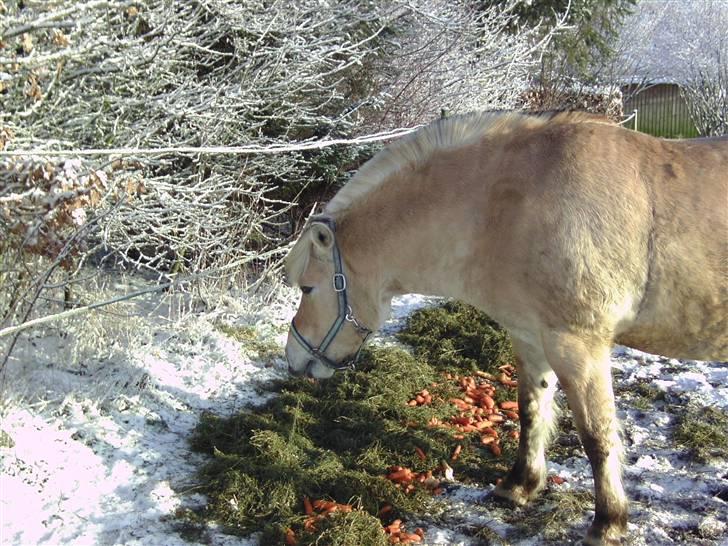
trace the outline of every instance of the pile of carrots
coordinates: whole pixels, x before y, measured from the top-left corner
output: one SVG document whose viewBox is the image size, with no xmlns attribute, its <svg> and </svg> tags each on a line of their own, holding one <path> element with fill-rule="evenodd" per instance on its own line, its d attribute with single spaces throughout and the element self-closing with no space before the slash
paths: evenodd
<svg viewBox="0 0 728 546">
<path fill-rule="evenodd" d="M 353 507 L 349 504 L 342 504 L 330 501 L 319 499 L 312 502 L 308 497 L 304 497 L 304 511 L 308 517 L 304 522 L 304 528 L 309 531 L 314 531 L 316 522 L 324 518 L 334 512 L 351 512 Z"/>
<path fill-rule="evenodd" d="M 354 508 L 349 504 L 342 504 L 321 499 L 312 501 L 307 497 L 303 498 L 304 511 L 307 516 L 304 522 L 304 529 L 308 532 L 316 532 L 316 523 L 335 512 L 351 512 Z M 424 531 L 420 528 L 415 529 L 414 533 L 409 533 L 405 530 L 401 520 L 397 519 L 390 524 L 382 527 L 384 531 L 388 536 L 389 542 L 393 544 L 407 544 L 418 543 L 422 541 L 424 537 Z M 289 546 L 296 546 L 298 543 L 298 538 L 294 529 L 288 528 L 285 535 L 285 543 Z M 380 512 L 380 516 L 384 515 L 392 509 L 391 505 L 386 505 L 384 509 Z"/>
<path fill-rule="evenodd" d="M 511 364 L 499 367 L 501 373 L 496 376 L 485 372 L 476 372 L 476 376 L 464 376 L 445 374 L 445 378 L 456 383 L 462 395 L 447 401 L 457 409 L 457 414 L 445 421 L 432 417 L 427 426 L 445 428 L 451 431 L 454 439 L 463 440 L 468 435 L 478 435 L 481 444 L 487 446 L 496 457 L 501 455 L 500 428 L 507 420 L 519 422 L 518 403 L 513 400 L 496 403 L 495 398 L 497 384 L 513 389 L 519 385 L 513 377 L 515 371 Z M 391 466 L 386 478 L 392 481 L 407 494 L 411 493 L 418 487 L 423 487 L 436 495 L 442 493 L 441 480 L 433 474 L 443 472 L 446 479 L 451 479 L 452 469 L 443 461 L 438 469 L 417 473 L 406 467 Z M 309 532 L 315 532 L 317 523 L 334 512 L 351 512 L 353 506 L 325 500 L 311 500 L 306 496 L 303 501 L 305 514 L 304 529 Z M 383 528 L 391 544 L 405 544 L 420 543 L 424 537 L 424 531 L 418 527 L 413 533 L 406 532 L 401 520 L 397 519 Z M 413 407 L 429 405 L 433 403 L 433 396 L 428 389 L 422 389 L 407 404 Z M 295 531 L 289 528 L 286 533 L 285 541 L 288 546 L 295 546 L 298 542 Z M 456 461 L 462 452 L 462 444 L 457 444 L 449 460 Z M 422 461 L 427 461 L 427 454 L 417 446 L 414 451 Z M 387 504 L 378 515 L 383 516 L 393 508 Z M 507 435 L 518 439 L 518 430 L 510 430 Z M 434 400 L 445 402 L 440 397 Z M 439 386 L 435 382 L 432 387 Z"/>
<path fill-rule="evenodd" d="M 422 528 L 415 529 L 414 533 L 408 533 L 404 528 L 400 519 L 396 519 L 389 525 L 384 527 L 384 531 L 388 535 L 390 544 L 405 544 L 418 543 L 422 541 L 425 534 Z"/>
<path fill-rule="evenodd" d="M 350 504 L 342 504 L 321 499 L 312 501 L 307 497 L 303 498 L 304 511 L 307 517 L 304 521 L 304 529 L 309 532 L 315 532 L 317 523 L 334 512 L 351 512 L 353 508 Z M 299 542 L 293 529 L 289 528 L 286 532 L 285 541 L 288 546 L 295 546 Z"/>
<path fill-rule="evenodd" d="M 435 478 L 432 471 L 417 473 L 408 468 L 400 466 L 394 466 L 390 468 L 386 478 L 394 482 L 396 486 L 402 488 L 406 494 L 414 492 L 417 483 L 424 487 L 436 495 L 442 494 L 442 490 L 439 479 Z M 424 452 L 417 447 L 419 453 L 424 456 Z"/>
<path fill-rule="evenodd" d="M 494 456 L 500 456 L 502 452 L 498 427 L 507 420 L 519 421 L 518 402 L 510 400 L 495 404 L 496 383 L 499 383 L 509 388 L 517 388 L 517 381 L 513 379 L 514 368 L 509 364 L 499 368 L 501 373 L 497 376 L 483 372 L 476 372 L 477 377 L 446 374 L 445 379 L 456 382 L 462 393 L 462 397 L 452 398 L 448 401 L 457 408 L 458 413 L 446 422 L 434 417 L 429 421 L 428 426 L 448 428 L 454 432 L 453 438 L 461 440 L 468 434 L 479 434 L 481 445 L 487 445 Z M 425 388 L 407 403 L 412 407 L 431 404 L 434 398 Z M 457 460 L 462 448 L 457 446 L 450 460 Z M 518 438 L 518 430 L 513 430 L 508 433 L 512 438 Z"/>
</svg>

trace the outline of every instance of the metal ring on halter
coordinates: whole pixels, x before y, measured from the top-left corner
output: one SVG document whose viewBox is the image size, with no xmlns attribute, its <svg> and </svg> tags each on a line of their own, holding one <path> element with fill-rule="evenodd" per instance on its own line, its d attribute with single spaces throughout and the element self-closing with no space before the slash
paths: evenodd
<svg viewBox="0 0 728 546">
<path fill-rule="evenodd" d="M 335 273 L 333 276 L 333 287 L 335 292 L 341 292 L 346 290 L 347 284 L 346 277 L 341 273 Z"/>
</svg>

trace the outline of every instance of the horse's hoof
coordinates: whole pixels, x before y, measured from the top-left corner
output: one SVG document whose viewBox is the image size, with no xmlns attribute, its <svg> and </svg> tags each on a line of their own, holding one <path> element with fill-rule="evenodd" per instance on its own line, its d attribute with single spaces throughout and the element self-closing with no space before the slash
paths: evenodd
<svg viewBox="0 0 728 546">
<path fill-rule="evenodd" d="M 504 485 L 505 481 L 500 484 L 498 484 L 493 492 L 496 497 L 510 501 L 518 506 L 524 506 L 536 497 L 538 493 L 538 490 L 527 491 L 525 487 L 516 485 L 508 487 Z"/>
<path fill-rule="evenodd" d="M 592 525 L 589 529 L 582 543 L 585 546 L 621 546 L 622 542 L 621 538 L 624 534 L 622 530 L 616 527 L 609 528 L 599 527 Z"/>
</svg>

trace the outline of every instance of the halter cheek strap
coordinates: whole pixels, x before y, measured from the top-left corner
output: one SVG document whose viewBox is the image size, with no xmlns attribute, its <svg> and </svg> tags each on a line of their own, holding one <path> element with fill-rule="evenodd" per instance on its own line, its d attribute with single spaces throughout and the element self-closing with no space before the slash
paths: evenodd
<svg viewBox="0 0 728 546">
<path fill-rule="evenodd" d="M 372 331 L 361 324 L 354 316 L 347 297 L 347 279 L 343 272 L 343 265 L 338 246 L 334 237 L 332 251 L 333 255 L 334 271 L 332 279 L 333 290 L 337 293 L 338 307 L 338 316 L 319 345 L 315 347 L 306 340 L 298 330 L 293 320 L 291 324 L 291 331 L 294 338 L 308 353 L 327 367 L 334 370 L 347 369 L 353 369 L 365 343 Z M 362 342 L 354 357 L 338 364 L 324 354 L 339 333 L 345 322 L 350 322 L 363 337 Z M 333 219 L 326 217 L 321 217 L 312 221 L 312 223 L 321 223 L 327 225 L 335 233 L 335 223 Z"/>
</svg>

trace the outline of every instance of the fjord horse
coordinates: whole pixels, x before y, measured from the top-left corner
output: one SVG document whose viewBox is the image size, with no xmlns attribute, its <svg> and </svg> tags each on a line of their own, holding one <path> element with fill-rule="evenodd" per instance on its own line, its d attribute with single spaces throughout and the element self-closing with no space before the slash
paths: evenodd
<svg viewBox="0 0 728 546">
<path fill-rule="evenodd" d="M 516 462 L 495 493 L 522 505 L 533 499 L 546 483 L 545 447 L 555 424 L 553 398 L 558 382 L 564 390 L 594 475 L 596 511 L 585 541 L 589 545 L 619 544 L 627 525 L 627 502 L 621 481 L 621 449 L 610 370 L 610 349 L 615 342 L 649 352 L 685 359 L 728 359 L 728 139 L 669 141 L 630 131 L 591 115 L 572 113 L 529 115 L 517 113 L 483 113 L 441 120 L 389 145 L 366 163 L 329 203 L 321 216 L 313 217 L 287 258 L 287 276 L 304 292 L 289 334 L 286 352 L 291 372 L 324 378 L 349 365 L 366 337 L 385 321 L 394 295 L 420 293 L 460 299 L 484 311 L 509 331 L 516 355 L 521 433 Z"/>
</svg>

